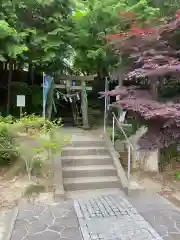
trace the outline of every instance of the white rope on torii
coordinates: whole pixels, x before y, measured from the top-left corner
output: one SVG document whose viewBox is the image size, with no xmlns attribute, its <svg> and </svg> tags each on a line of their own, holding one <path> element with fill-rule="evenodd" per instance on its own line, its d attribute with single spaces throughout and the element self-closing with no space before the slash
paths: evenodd
<svg viewBox="0 0 180 240">
<path fill-rule="evenodd" d="M 74 97 L 75 98 L 79 101 L 80 99 L 80 93 L 78 92 L 71 94 L 65 94 L 61 92 L 56 89 L 56 94 L 58 101 L 60 98 L 65 100 L 67 103 L 68 101 L 72 103 Z"/>
<path fill-rule="evenodd" d="M 81 103 L 82 117 L 83 123 L 82 125 L 83 129 L 89 129 L 88 114 L 88 110 L 87 91 L 92 91 L 92 87 L 88 86 L 86 86 L 86 82 L 92 82 L 96 76 L 97 75 L 79 75 L 81 76 L 73 75 L 75 76 L 69 75 L 62 75 L 57 77 L 58 82 L 60 79 L 60 84 L 56 81 L 54 85 L 55 88 L 58 89 L 66 89 L 68 95 L 63 96 L 65 101 L 65 96 L 67 100 L 71 101 L 73 107 L 74 103 L 74 96 L 73 98 L 70 92 L 71 90 L 80 91 L 80 96 L 82 97 L 78 97 L 77 93 L 73 94 L 77 99 L 81 98 Z M 76 87 L 76 81 L 78 85 Z"/>
</svg>

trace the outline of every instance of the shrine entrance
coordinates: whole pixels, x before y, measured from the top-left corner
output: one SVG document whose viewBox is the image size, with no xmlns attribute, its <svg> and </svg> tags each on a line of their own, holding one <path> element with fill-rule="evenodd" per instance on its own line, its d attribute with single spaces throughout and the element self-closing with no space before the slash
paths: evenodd
<svg viewBox="0 0 180 240">
<path fill-rule="evenodd" d="M 61 76 L 54 80 L 54 90 L 56 101 L 56 111 L 57 117 L 61 117 L 63 122 L 65 126 L 75 125 L 76 126 L 81 126 L 85 129 L 89 129 L 88 112 L 88 91 L 92 91 L 91 83 L 94 79 L 94 75 L 84 76 L 73 76 L 63 75 L 65 76 Z"/>
</svg>

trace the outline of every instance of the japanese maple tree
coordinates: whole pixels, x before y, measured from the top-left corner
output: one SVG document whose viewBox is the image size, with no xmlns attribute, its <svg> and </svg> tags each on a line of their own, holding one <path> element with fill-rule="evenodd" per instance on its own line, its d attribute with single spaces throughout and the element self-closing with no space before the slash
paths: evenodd
<svg viewBox="0 0 180 240">
<path fill-rule="evenodd" d="M 131 71 L 126 73 L 126 77 L 125 80 L 130 80 L 133 86 L 135 80 L 136 81 L 140 80 L 143 78 L 148 78 L 150 85 L 153 81 L 163 85 L 164 77 L 169 76 L 180 76 L 180 63 L 178 47 L 179 47 L 176 40 L 179 33 L 180 23 L 180 11 L 177 11 L 176 18 L 169 21 L 168 20 L 164 23 L 159 23 L 159 27 L 150 27 L 149 25 L 139 26 L 134 19 L 133 20 L 129 31 L 112 35 L 108 35 L 106 39 L 112 46 L 115 52 L 121 56 L 128 55 L 131 60 Z M 167 147 L 172 144 L 180 144 L 180 104 L 159 102 L 153 98 L 147 90 L 142 90 L 130 87 L 127 88 L 123 87 L 116 87 L 116 89 L 112 91 L 103 93 L 112 96 L 119 96 L 119 100 L 113 105 L 122 107 L 135 113 L 138 118 L 146 120 L 148 124 L 148 132 L 139 140 L 140 146 L 144 149 L 151 149 Z M 131 20 L 132 18 L 136 17 L 131 13 Z"/>
</svg>

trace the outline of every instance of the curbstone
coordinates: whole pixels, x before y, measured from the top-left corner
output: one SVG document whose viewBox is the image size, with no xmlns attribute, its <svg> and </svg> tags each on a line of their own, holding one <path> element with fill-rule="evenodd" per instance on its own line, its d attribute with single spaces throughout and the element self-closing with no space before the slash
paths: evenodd
<svg viewBox="0 0 180 240">
<path fill-rule="evenodd" d="M 12 233 L 14 229 L 15 223 L 18 215 L 19 209 L 17 206 L 13 208 L 11 212 L 8 217 L 7 222 L 5 226 L 5 231 L 3 235 L 2 240 L 10 240 L 12 235 Z"/>
</svg>

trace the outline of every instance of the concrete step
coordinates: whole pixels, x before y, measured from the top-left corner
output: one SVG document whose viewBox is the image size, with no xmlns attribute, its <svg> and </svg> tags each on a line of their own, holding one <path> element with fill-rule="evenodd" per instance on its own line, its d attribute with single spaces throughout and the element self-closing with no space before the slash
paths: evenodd
<svg viewBox="0 0 180 240">
<path fill-rule="evenodd" d="M 100 165 L 108 165 L 113 163 L 111 157 L 108 155 L 87 155 L 85 156 L 63 156 L 61 157 L 62 165 L 63 167 L 82 166 Z"/>
<path fill-rule="evenodd" d="M 99 147 L 93 146 L 95 147 L 88 146 L 90 147 L 86 146 L 88 147 L 67 147 L 63 148 L 62 152 L 62 156 L 72 156 L 89 155 L 99 155 L 103 154 L 101 155 L 109 154 L 109 153 L 106 147 Z"/>
<path fill-rule="evenodd" d="M 104 142 L 99 140 L 100 141 L 96 140 L 92 141 L 94 140 L 90 141 L 74 141 L 71 143 L 65 146 L 70 147 L 105 147 L 105 143 Z"/>
<path fill-rule="evenodd" d="M 86 177 L 106 176 L 116 176 L 117 174 L 115 167 L 112 165 L 93 165 L 89 166 L 76 166 L 64 167 L 63 170 L 63 177 L 66 178 Z"/>
<path fill-rule="evenodd" d="M 118 178 L 114 176 L 112 177 L 89 177 L 71 178 L 64 178 L 64 187 L 66 191 L 87 190 L 92 189 L 97 189 L 114 188 L 120 188 L 121 186 Z"/>
<path fill-rule="evenodd" d="M 86 190 L 69 191 L 66 191 L 66 198 L 71 199 L 84 199 L 94 196 L 111 195 L 118 194 L 122 194 L 120 195 L 125 194 L 119 189 L 121 188 L 108 188 L 104 189 L 100 189 Z"/>
</svg>

